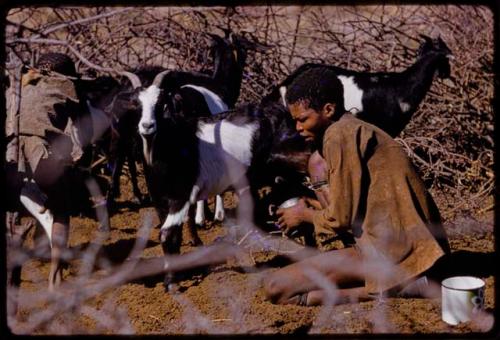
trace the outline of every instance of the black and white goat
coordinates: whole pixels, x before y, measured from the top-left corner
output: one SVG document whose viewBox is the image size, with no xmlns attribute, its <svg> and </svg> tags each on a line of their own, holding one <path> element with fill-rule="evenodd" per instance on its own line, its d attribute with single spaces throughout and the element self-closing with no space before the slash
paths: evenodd
<svg viewBox="0 0 500 340">
<path fill-rule="evenodd" d="M 401 72 L 378 72 L 374 73 L 353 71 L 330 65 L 309 63 L 302 65 L 277 86 L 266 96 L 261 100 L 261 105 L 267 105 L 271 103 L 280 102 L 286 107 L 285 95 L 287 86 L 301 73 L 310 68 L 323 68 L 333 70 L 343 85 L 344 91 L 344 104 L 346 109 L 358 117 L 379 127 L 394 137 L 402 131 L 408 123 L 429 89 L 436 74 L 441 78 L 450 77 L 450 65 L 449 61 L 452 57 L 451 51 L 441 38 L 434 39 L 421 35 L 424 41 L 419 48 L 416 62 L 405 70 Z M 319 154 L 315 152 L 312 156 L 309 170 L 311 177 L 323 178 L 326 165 Z M 292 151 L 284 149 L 279 150 L 279 146 L 272 157 L 278 158 L 283 162 L 297 157 L 297 148 L 292 152 L 296 154 L 290 157 Z M 289 193 L 290 197 L 297 195 L 297 189 Z M 304 155 L 310 156 L 310 150 L 304 150 Z M 279 205 L 281 201 L 270 202 Z M 305 172 L 307 167 L 300 170 Z M 297 186 L 290 185 L 290 189 Z"/>
<path fill-rule="evenodd" d="M 277 86 L 263 101 L 276 100 L 281 99 L 286 107 L 285 98 L 286 88 L 300 73 L 311 68 L 323 68 L 333 70 L 344 86 L 344 101 L 345 109 L 362 119 L 379 127 L 394 137 L 398 135 L 408 123 L 429 89 L 436 74 L 441 78 L 446 78 L 450 76 L 450 66 L 449 61 L 452 57 L 451 51 L 440 37 L 435 39 L 422 35 L 424 41 L 419 48 L 416 62 L 405 70 L 401 72 L 359 72 L 331 65 L 309 63 L 302 65 Z"/>
<path fill-rule="evenodd" d="M 181 113 L 188 117 L 202 117 L 216 114 L 234 107 L 240 94 L 242 79 L 247 56 L 247 49 L 263 52 L 268 48 L 258 43 L 249 41 L 241 36 L 226 32 L 225 38 L 210 34 L 213 40 L 214 62 L 214 71 L 210 81 L 203 77 L 194 78 L 185 72 L 174 71 L 166 75 L 163 81 L 166 99 L 165 111 L 172 113 Z M 225 213 L 221 196 L 217 193 L 216 197 L 214 218 L 218 221 L 224 220 Z M 204 201 L 198 201 L 195 219 L 196 225 L 201 225 L 205 222 L 204 207 Z M 213 96 L 214 92 L 218 97 Z"/>
<path fill-rule="evenodd" d="M 150 86 L 146 86 L 137 79 L 133 81 L 139 89 L 140 93 L 138 98 L 142 107 L 142 115 L 138 130 L 143 138 L 143 145 L 146 162 L 148 162 L 150 150 L 149 143 L 156 133 L 155 111 L 164 111 L 164 115 L 173 114 L 181 114 L 187 117 L 200 117 L 212 115 L 225 111 L 234 106 L 240 93 L 243 70 L 246 59 L 246 50 L 250 48 L 261 50 L 266 49 L 261 45 L 250 42 L 242 37 L 230 34 L 226 39 L 215 35 L 211 35 L 214 40 L 213 44 L 215 69 L 211 76 L 196 72 L 174 71 L 164 71 L 158 74 Z M 216 195 L 215 214 L 215 219 L 220 221 L 224 220 L 224 210 L 221 195 Z M 197 211 L 195 219 L 196 224 L 200 225 L 205 221 L 203 201 L 198 201 L 197 206 Z"/>
<path fill-rule="evenodd" d="M 286 112 L 281 105 L 262 107 L 248 106 L 210 117 L 193 118 L 177 113 L 160 113 L 156 111 L 154 131 L 140 127 L 141 134 L 148 145 L 147 167 L 148 179 L 154 183 L 151 187 L 151 194 L 154 201 L 158 202 L 167 213 L 160 230 L 160 240 L 165 254 L 178 253 L 181 245 L 182 225 L 193 212 L 190 208 L 195 202 L 226 190 L 230 187 L 234 188 L 240 199 L 239 210 L 247 218 L 252 218 L 253 204 L 252 198 L 256 196 L 257 190 L 267 171 L 266 164 L 271 150 L 277 139 L 294 131 L 292 126 L 287 125 Z M 174 274 L 170 273 L 166 276 L 166 288 L 172 279 Z"/>
</svg>

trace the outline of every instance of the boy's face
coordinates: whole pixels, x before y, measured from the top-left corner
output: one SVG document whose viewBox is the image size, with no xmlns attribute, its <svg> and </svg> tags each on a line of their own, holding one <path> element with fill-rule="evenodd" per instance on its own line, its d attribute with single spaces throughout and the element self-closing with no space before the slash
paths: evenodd
<svg viewBox="0 0 500 340">
<path fill-rule="evenodd" d="M 325 104 L 322 110 L 319 112 L 309 107 L 308 103 L 300 102 L 288 105 L 292 117 L 296 123 L 296 129 L 299 133 L 308 143 L 312 143 L 323 137 L 323 134 L 327 127 L 332 123 L 331 118 L 333 116 L 335 105 L 330 103 Z"/>
</svg>

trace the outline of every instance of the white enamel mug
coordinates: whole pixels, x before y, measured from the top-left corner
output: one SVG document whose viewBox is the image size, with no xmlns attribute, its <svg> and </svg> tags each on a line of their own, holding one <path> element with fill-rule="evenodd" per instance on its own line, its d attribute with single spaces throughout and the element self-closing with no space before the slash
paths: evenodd
<svg viewBox="0 0 500 340">
<path fill-rule="evenodd" d="M 280 205 L 279 208 L 288 208 L 292 207 L 298 203 L 300 199 L 299 197 L 295 197 L 287 200 Z"/>
<path fill-rule="evenodd" d="M 484 296 L 485 282 L 480 278 L 469 276 L 457 276 L 448 278 L 442 281 L 441 285 L 442 293 L 442 320 L 451 325 L 456 325 L 461 322 L 470 321 L 479 311 L 484 309 Z"/>
</svg>

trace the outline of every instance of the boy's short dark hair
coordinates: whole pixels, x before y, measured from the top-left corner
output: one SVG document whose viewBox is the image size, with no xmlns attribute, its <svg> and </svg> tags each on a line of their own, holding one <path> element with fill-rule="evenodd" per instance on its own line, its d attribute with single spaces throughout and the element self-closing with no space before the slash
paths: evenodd
<svg viewBox="0 0 500 340">
<path fill-rule="evenodd" d="M 343 86 L 334 71 L 323 67 L 315 67 L 307 70 L 298 75 L 287 88 L 286 97 L 286 101 L 288 105 L 297 103 L 298 102 L 304 102 L 311 108 L 317 111 L 320 111 L 326 103 L 335 103 L 337 108 L 337 112 L 344 112 Z"/>
<path fill-rule="evenodd" d="M 48 72 L 52 71 L 69 76 L 77 77 L 75 66 L 73 60 L 67 55 L 62 53 L 50 52 L 41 55 L 35 67 L 42 72 Z"/>
</svg>

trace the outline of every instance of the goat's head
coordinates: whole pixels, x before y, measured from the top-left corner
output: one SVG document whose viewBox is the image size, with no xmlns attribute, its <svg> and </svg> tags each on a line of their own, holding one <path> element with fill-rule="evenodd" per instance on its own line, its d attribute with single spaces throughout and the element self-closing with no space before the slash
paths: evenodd
<svg viewBox="0 0 500 340">
<path fill-rule="evenodd" d="M 224 29 L 225 37 L 223 38 L 215 34 L 207 33 L 212 38 L 213 42 L 211 45 L 211 50 L 216 60 L 217 58 L 227 64 L 231 64 L 235 65 L 242 70 L 245 65 L 247 55 L 247 51 L 251 50 L 263 53 L 271 47 L 262 44 L 253 39 L 254 41 L 247 39 L 244 35 L 236 34 L 228 30 Z"/>
<path fill-rule="evenodd" d="M 418 52 L 418 57 L 422 58 L 431 56 L 436 59 L 438 76 L 441 78 L 449 78 L 451 71 L 449 60 L 454 58 L 451 51 L 446 44 L 440 37 L 433 39 L 427 36 L 421 34 L 420 36 L 425 40 L 420 46 Z"/>
<path fill-rule="evenodd" d="M 142 110 L 141 117 L 138 128 L 141 136 L 146 137 L 154 135 L 157 130 L 157 119 L 160 113 L 163 112 L 164 106 L 164 97 L 161 85 L 164 78 L 170 71 L 166 70 L 156 75 L 151 85 L 146 88 L 143 88 L 139 93 L 138 97 Z"/>
<path fill-rule="evenodd" d="M 132 85 L 132 90 L 121 94 L 122 102 L 120 106 L 122 110 L 140 112 L 140 118 L 138 122 L 138 130 L 143 142 L 143 152 L 147 165 L 152 165 L 152 159 L 153 145 L 157 130 L 157 124 L 159 112 L 163 112 L 164 103 L 163 94 L 161 87 L 162 82 L 165 76 L 169 71 L 167 70 L 161 72 L 156 75 L 152 83 L 147 87 L 143 86 L 142 82 L 136 74 L 129 72 L 123 72 L 122 74 L 128 77 Z"/>
<path fill-rule="evenodd" d="M 88 80 L 80 80 L 81 88 L 87 98 L 90 102 L 92 106 L 99 108 L 104 110 L 112 101 L 120 89 L 120 85 L 118 81 L 114 78 L 110 76 L 101 76 L 94 79 Z"/>
<path fill-rule="evenodd" d="M 256 38 L 252 38 L 252 40 L 248 39 L 244 35 L 240 35 L 231 33 L 229 36 L 229 39 L 234 47 L 236 51 L 239 55 L 238 62 L 244 65 L 247 55 L 247 51 L 253 51 L 261 53 L 265 53 L 266 51 L 270 49 L 270 46 L 265 45 L 259 42 L 258 42 Z"/>
</svg>

